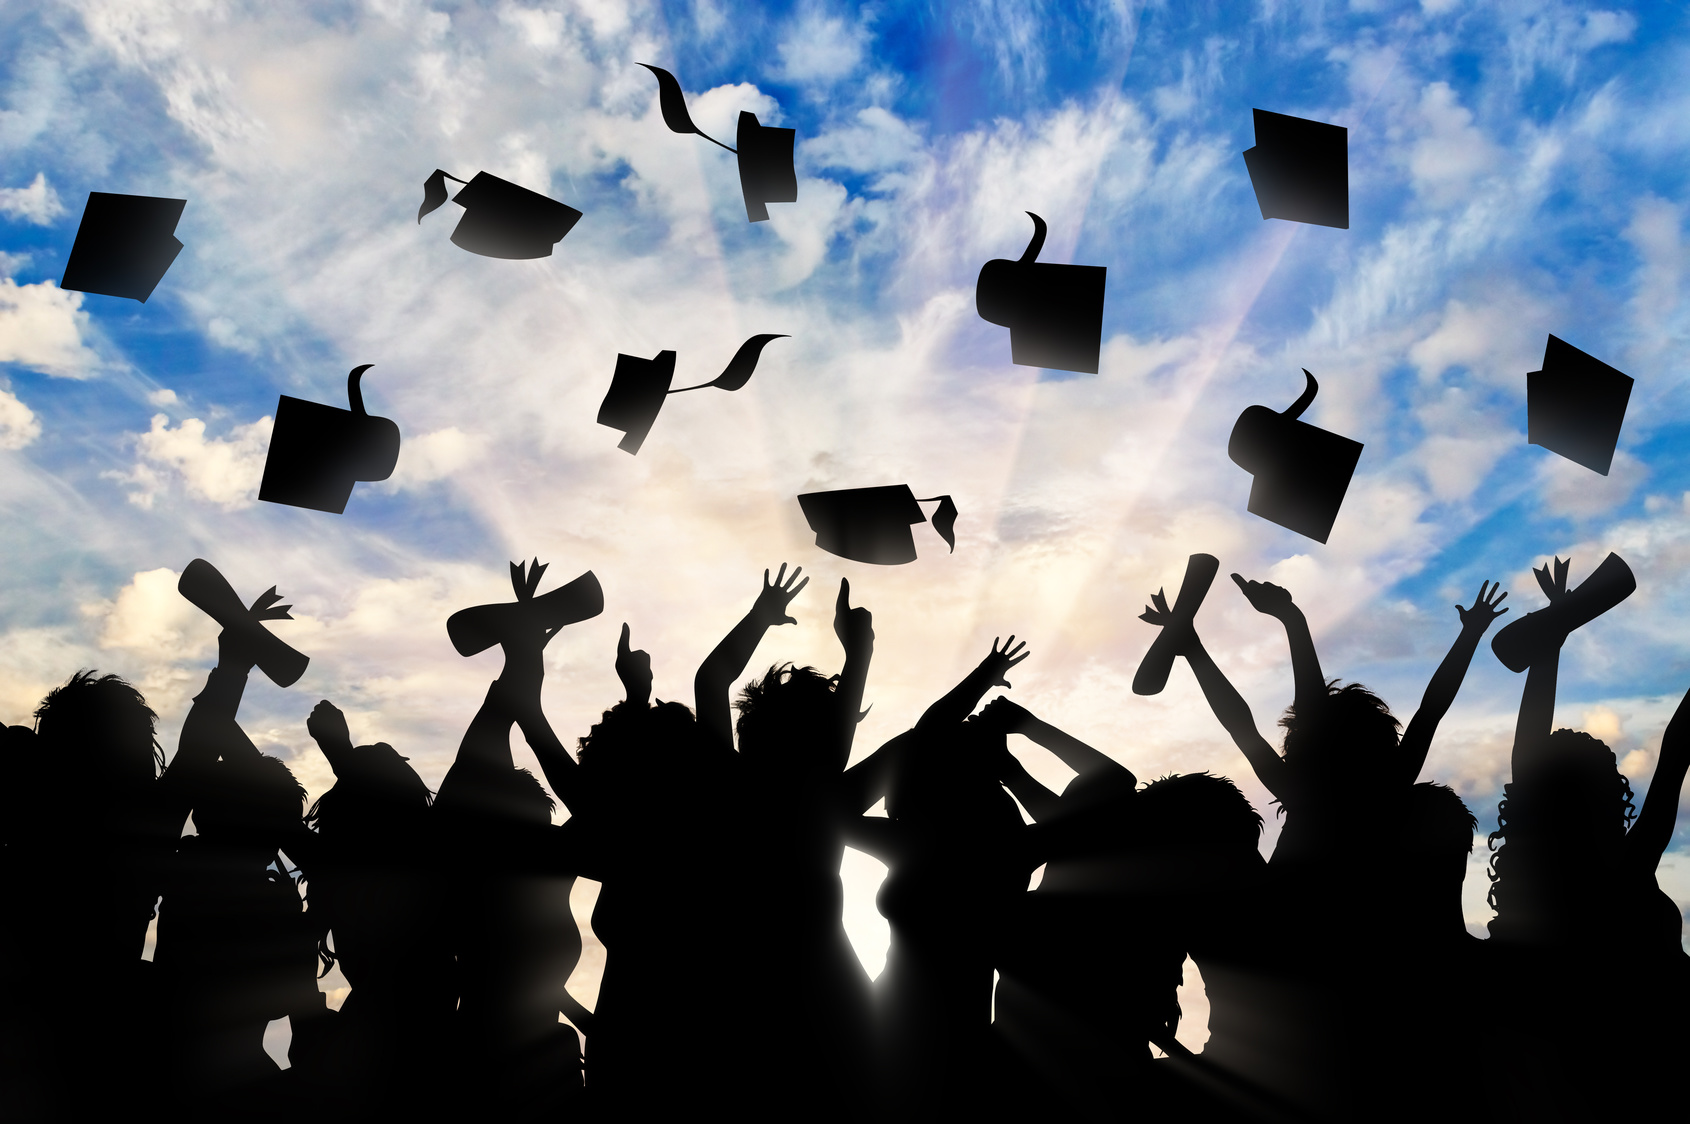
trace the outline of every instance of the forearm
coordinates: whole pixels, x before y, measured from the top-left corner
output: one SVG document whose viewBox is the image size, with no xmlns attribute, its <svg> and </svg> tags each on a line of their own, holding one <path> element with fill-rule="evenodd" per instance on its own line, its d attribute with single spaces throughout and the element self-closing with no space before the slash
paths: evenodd
<svg viewBox="0 0 1690 1124">
<path fill-rule="evenodd" d="M 758 619 L 748 614 L 727 635 L 705 659 L 695 676 L 695 712 L 700 726 L 717 740 L 729 746 L 733 744 L 729 693 L 733 684 L 744 671 L 767 629 Z"/>
<path fill-rule="evenodd" d="M 1516 776 L 1544 744 L 1552 731 L 1558 675 L 1559 650 L 1534 662 L 1528 671 L 1517 722 L 1511 767 Z"/>
<path fill-rule="evenodd" d="M 1438 726 L 1456 698 L 1485 629 L 1482 625 L 1477 627 L 1464 627 L 1428 683 L 1421 702 L 1402 739 L 1403 767 L 1410 782 L 1420 773 Z"/>
<path fill-rule="evenodd" d="M 509 734 L 514 718 L 503 702 L 501 682 L 495 681 L 490 687 L 482 705 L 466 730 L 457 753 L 457 761 L 476 758 L 486 765 L 515 767 L 510 751 Z"/>
<path fill-rule="evenodd" d="M 1663 736 L 1657 763 L 1641 812 L 1627 835 L 1626 848 L 1651 872 L 1670 842 L 1675 826 L 1684 780 L 1690 768 L 1690 693 L 1687 693 Z"/>
<path fill-rule="evenodd" d="M 1061 811 L 1061 796 L 1031 776 L 1019 762 L 1012 758 L 1005 766 L 1000 779 L 1036 822 L 1047 822 L 1059 816 Z"/>
<path fill-rule="evenodd" d="M 873 653 L 871 641 L 847 652 L 836 695 L 840 727 L 838 734 L 841 741 L 839 755 L 841 760 L 848 759 L 854 740 L 854 736 L 862 711 L 862 704 L 866 690 L 866 681 Z"/>
<path fill-rule="evenodd" d="M 516 719 L 526 741 L 536 756 L 548 784 L 572 814 L 581 810 L 577 807 L 578 799 L 579 765 L 557 736 L 542 712 L 535 710 L 518 711 Z"/>
<path fill-rule="evenodd" d="M 993 683 L 994 675 L 990 669 L 983 665 L 976 668 L 948 693 L 929 707 L 918 723 L 919 727 L 960 723 L 973 711 Z"/>
<path fill-rule="evenodd" d="M 1200 642 L 1196 642 L 1184 653 L 1213 712 L 1269 792 L 1277 798 L 1284 799 L 1284 762 L 1257 730 L 1248 704 L 1219 669 Z"/>
<path fill-rule="evenodd" d="M 1327 694 L 1325 679 L 1305 616 L 1299 608 L 1291 606 L 1280 618 L 1286 632 L 1291 658 L 1294 678 L 1295 706 L 1305 713 L 1312 707 L 1319 706 Z"/>
<path fill-rule="evenodd" d="M 1115 771 L 1126 773 L 1128 781 L 1135 781 L 1130 772 L 1112 758 L 1081 741 L 1077 738 L 1043 720 L 1033 717 L 1016 730 L 1051 752 L 1077 773 L 1087 775 L 1098 772 Z"/>
</svg>

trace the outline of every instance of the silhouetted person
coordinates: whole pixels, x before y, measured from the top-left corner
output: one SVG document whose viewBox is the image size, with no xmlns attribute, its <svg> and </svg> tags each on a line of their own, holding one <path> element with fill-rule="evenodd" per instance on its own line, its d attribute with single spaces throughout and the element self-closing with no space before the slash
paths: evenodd
<svg viewBox="0 0 1690 1124">
<path fill-rule="evenodd" d="M 515 612 L 503 623 L 505 666 L 470 725 L 437 794 L 432 811 L 446 852 L 448 923 L 458 964 L 459 999 L 454 1066 L 461 1112 L 489 1112 L 513 1120 L 547 1120 L 579 1106 L 582 1084 L 580 1044 L 574 1031 L 558 1022 L 560 1011 L 576 1008 L 564 985 L 578 962 L 582 941 L 568 901 L 579 863 L 562 832 L 551 825 L 552 799 L 533 775 L 513 763 L 509 738 L 520 704 L 540 675 L 542 650 L 557 630 Z M 513 566 L 520 601 L 538 583 Z"/>
<path fill-rule="evenodd" d="M 149 964 L 140 958 L 158 894 L 160 870 L 180 830 L 161 811 L 157 779 L 163 760 L 154 735 L 155 715 L 135 688 L 114 675 L 80 671 L 49 693 L 35 712 L 36 728 L 7 727 L 2 768 L 10 798 L 1 829 L 0 880 L 5 885 L 11 921 L 0 928 L 6 995 L 0 1020 L 0 1103 L 7 1118 L 32 1119 L 98 1115 L 120 1099 L 115 1091 L 138 1079 L 133 1052 L 100 1038 L 113 1010 L 135 1011 L 145 1006 Z"/>
<path fill-rule="evenodd" d="M 365 1119 L 377 1113 L 417 1114 L 434 1105 L 440 1061 L 457 998 L 454 957 L 443 924 L 445 917 L 429 808 L 433 795 L 403 757 L 385 742 L 354 747 L 344 715 L 326 699 L 313 709 L 306 727 L 336 773 L 336 783 L 311 807 L 306 820 L 318 833 L 309 857 L 303 860 L 309 911 L 325 934 L 318 951 L 325 968 L 337 962 L 352 989 L 340 1007 L 332 1056 L 324 1059 L 318 1084 L 342 1119 Z"/>
<path fill-rule="evenodd" d="M 306 912 L 282 851 L 303 854 L 311 844 L 302 820 L 305 791 L 281 760 L 261 754 L 237 724 L 236 715 L 254 659 L 248 638 L 226 628 L 219 637 L 219 659 L 183 724 L 178 750 L 162 780 L 170 799 L 191 808 L 197 834 L 182 837 L 165 872 L 154 962 L 162 1020 L 162 1059 L 180 1108 L 195 1120 L 232 1113 L 263 1115 L 277 1106 L 279 1068 L 263 1048 L 267 1023 L 288 1017 L 294 1037 L 289 1059 L 297 1066 L 329 1037 L 330 1016 L 315 980 L 320 932 Z M 268 594 L 251 610 L 261 620 Z"/>
<path fill-rule="evenodd" d="M 1633 792 L 1608 746 L 1585 732 L 1552 728 L 1562 633 L 1548 639 L 1529 666 L 1514 739 L 1511 770 L 1494 835 L 1490 974 L 1500 1033 L 1501 1079 L 1493 1089 L 1493 1109 L 1505 1119 L 1598 1119 L 1613 1114 L 1613 1081 L 1621 1068 L 1633 1075 L 1640 1103 L 1671 1095 L 1688 1045 L 1684 1007 L 1690 996 L 1690 963 L 1682 949 L 1682 914 L 1656 882 L 1656 867 L 1672 836 L 1686 767 L 1690 767 L 1690 696 L 1680 703 L 1662 738 L 1658 762 L 1641 812 L 1634 812 Z M 1567 596 L 1565 567 L 1539 572 L 1552 604 Z"/>
<path fill-rule="evenodd" d="M 1296 693 L 1282 723 L 1286 730 L 1283 757 L 1258 732 L 1247 704 L 1213 663 L 1192 628 L 1180 646 L 1215 714 L 1286 815 L 1268 870 L 1269 933 L 1240 950 L 1242 1001 L 1259 1007 L 1252 1041 L 1234 1041 L 1214 1033 L 1205 1054 L 1303 1111 L 1327 1120 L 1378 1114 L 1377 1093 L 1354 1076 L 1380 1058 L 1356 1059 L 1370 1047 L 1353 1032 L 1366 1027 L 1376 1015 L 1356 1000 L 1356 983 L 1379 971 L 1398 972 L 1388 935 L 1400 925 L 1399 887 L 1379 882 L 1391 869 L 1388 841 L 1410 826 L 1411 791 L 1438 724 L 1455 698 L 1473 654 L 1504 596 L 1485 582 L 1472 608 L 1457 607 L 1463 629 L 1428 684 L 1421 706 L 1399 739 L 1397 721 L 1383 702 L 1356 683 L 1341 687 L 1324 679 L 1306 621 L 1286 590 L 1270 584 L 1246 581 L 1235 574 L 1233 579 L 1258 611 L 1278 618 L 1287 629 Z M 1169 618 L 1160 593 L 1142 618 L 1158 625 Z M 1354 839 L 1358 813 L 1368 822 L 1365 845 Z"/>
<path fill-rule="evenodd" d="M 890 866 L 876 903 L 892 929 L 886 967 L 874 986 L 880 1091 L 876 1114 L 908 1121 L 992 1111 L 991 1019 L 994 959 L 1031 870 L 1022 847 L 1023 822 L 1014 802 L 998 782 L 996 749 L 1003 752 L 1003 729 L 967 717 L 992 685 L 1009 686 L 1003 676 L 1025 656 L 1013 637 L 990 653 L 963 681 L 927 710 L 915 728 L 876 752 L 886 776 L 886 818 L 859 816 L 848 824 L 848 840 Z"/>
</svg>

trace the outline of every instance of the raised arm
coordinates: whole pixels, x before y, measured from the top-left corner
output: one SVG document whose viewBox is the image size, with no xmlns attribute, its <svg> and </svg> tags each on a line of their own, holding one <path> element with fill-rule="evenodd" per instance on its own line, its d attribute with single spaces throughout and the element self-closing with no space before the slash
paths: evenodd
<svg viewBox="0 0 1690 1124">
<path fill-rule="evenodd" d="M 1669 843 L 1674 830 L 1683 783 L 1690 764 L 1690 693 L 1686 693 L 1663 734 L 1657 765 L 1641 810 L 1636 821 L 1627 833 L 1625 844 L 1627 858 L 1644 870 L 1653 871 Z"/>
<path fill-rule="evenodd" d="M 1305 617 L 1286 589 L 1273 584 L 1246 580 L 1234 572 L 1231 576 L 1256 611 L 1279 619 L 1286 631 L 1294 677 L 1294 705 L 1298 714 L 1311 714 L 1324 705 L 1327 695 L 1326 683 Z"/>
<path fill-rule="evenodd" d="M 1123 774 L 1125 783 L 1136 784 L 1136 777 L 1120 763 L 1062 730 L 1038 718 L 1027 710 L 1004 696 L 1000 696 L 987 705 L 981 716 L 999 721 L 1007 732 L 1019 733 L 1051 752 L 1079 775 L 1086 776 L 1097 774 Z"/>
<path fill-rule="evenodd" d="M 1192 627 L 1178 645 L 1179 652 L 1187 659 L 1213 712 L 1253 769 L 1258 779 L 1276 799 L 1285 800 L 1289 788 L 1286 763 L 1257 729 L 1249 706 L 1216 665 L 1202 644 Z M 1152 597 L 1152 605 L 1139 618 L 1161 627 L 1170 619 L 1171 613 L 1163 595 L 1159 592 Z"/>
<path fill-rule="evenodd" d="M 918 728 L 959 723 L 972 712 L 986 692 L 994 686 L 1011 687 L 1005 677 L 1007 671 L 1026 659 L 1025 642 L 1016 644 L 1014 635 L 1010 635 L 1000 649 L 998 639 L 994 638 L 991 652 L 957 686 L 929 707 L 918 723 Z"/>
<path fill-rule="evenodd" d="M 219 659 L 184 721 L 176 752 L 159 782 L 161 829 L 179 836 L 196 798 L 196 788 L 207 767 L 225 753 L 259 753 L 235 720 L 251 670 L 257 658 L 237 632 L 227 629 L 219 634 Z M 287 619 L 287 606 L 274 607 L 278 599 L 273 589 L 258 599 L 249 610 L 257 619 Z"/>
<path fill-rule="evenodd" d="M 695 676 L 695 716 L 706 737 L 729 749 L 733 747 L 730 692 L 733 684 L 743 672 L 764 634 L 769 628 L 783 624 L 796 624 L 796 620 L 786 614 L 787 605 L 808 583 L 808 577 L 799 582 L 801 567 L 795 569 L 789 579 L 784 562 L 772 584 L 766 569 L 763 589 L 751 609 L 705 659 Z"/>
<path fill-rule="evenodd" d="M 1462 625 L 1461 631 L 1429 682 L 1420 705 L 1401 739 L 1400 769 L 1404 783 L 1412 783 L 1423 767 L 1436 729 L 1456 697 L 1480 640 L 1495 618 L 1509 610 L 1498 606 L 1507 595 L 1500 587 L 1484 581 L 1471 609 L 1455 606 Z"/>
<path fill-rule="evenodd" d="M 1529 668 L 1518 715 L 1511 762 L 1511 772 L 1517 777 L 1532 764 L 1530 760 L 1546 743 L 1553 729 L 1554 708 L 1557 690 L 1560 648 L 1565 639 L 1563 635 L 1550 647 L 1536 654 Z M 1552 603 L 1566 594 L 1568 564 L 1556 558 L 1554 570 L 1547 566 L 1533 571 L 1541 587 Z"/>
</svg>

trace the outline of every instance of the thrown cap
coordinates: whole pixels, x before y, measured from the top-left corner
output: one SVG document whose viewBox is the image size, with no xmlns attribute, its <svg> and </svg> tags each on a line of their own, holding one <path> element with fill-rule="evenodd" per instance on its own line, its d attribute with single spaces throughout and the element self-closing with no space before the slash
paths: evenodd
<svg viewBox="0 0 1690 1124">
<path fill-rule="evenodd" d="M 1015 364 L 1088 373 L 1098 372 L 1107 267 L 1037 263 L 1048 229 L 1040 216 L 1028 212 L 1035 225 L 1034 234 L 1020 260 L 992 259 L 983 266 L 978 276 L 976 296 L 977 312 L 984 320 L 1010 328 L 1012 360 Z"/>
<path fill-rule="evenodd" d="M 144 303 L 184 246 L 173 234 L 187 200 L 91 192 L 60 285 L 60 289 L 131 298 Z"/>
<path fill-rule="evenodd" d="M 482 171 L 464 186 L 452 200 L 466 209 L 450 239 L 461 248 L 485 256 L 508 259 L 532 259 L 550 256 L 554 245 L 563 238 L 583 215 L 579 210 L 543 195 Z M 438 169 L 425 181 L 425 199 L 418 212 L 418 221 L 447 201 L 444 179 L 465 182 Z"/>
<path fill-rule="evenodd" d="M 1275 218 L 1345 229 L 1349 226 L 1347 128 L 1253 108 L 1256 145 L 1242 154 L 1264 219 Z"/>
<path fill-rule="evenodd" d="M 1556 337 L 1549 334 L 1542 369 L 1528 374 L 1528 440 L 1605 476 L 1609 473 L 1635 379 Z"/>
<path fill-rule="evenodd" d="M 339 514 L 344 512 L 355 482 L 386 480 L 395 468 L 401 441 L 398 426 L 389 419 L 366 414 L 359 383 L 368 363 L 351 370 L 348 379 L 349 410 L 283 395 L 279 400 L 259 496 L 260 500 Z"/>
<path fill-rule="evenodd" d="M 753 113 L 743 110 L 739 116 L 736 137 L 738 164 L 744 200 L 749 221 L 756 222 L 769 219 L 766 203 L 796 202 L 797 184 L 794 165 L 795 130 L 761 125 Z"/>
<path fill-rule="evenodd" d="M 908 485 L 898 485 L 808 493 L 797 496 L 800 506 L 812 530 L 816 532 L 816 545 L 827 552 L 856 561 L 880 565 L 898 565 L 914 561 L 917 557 L 911 526 L 928 521 Z M 933 497 L 941 503 L 933 518 L 934 527 L 955 551 L 954 522 L 958 513 L 950 496 Z"/>
<path fill-rule="evenodd" d="M 674 376 L 676 353 L 666 349 L 651 360 L 619 353 L 612 383 L 597 414 L 598 424 L 623 431 L 625 435 L 617 447 L 636 455 L 660 412 Z"/>
<path fill-rule="evenodd" d="M 1303 395 L 1282 414 L 1258 405 L 1247 407 L 1236 422 L 1229 441 L 1228 454 L 1234 462 L 1254 475 L 1248 511 L 1325 544 L 1363 449 L 1363 444 L 1297 420 L 1318 393 L 1318 381 L 1305 369 L 1307 384 Z"/>
</svg>

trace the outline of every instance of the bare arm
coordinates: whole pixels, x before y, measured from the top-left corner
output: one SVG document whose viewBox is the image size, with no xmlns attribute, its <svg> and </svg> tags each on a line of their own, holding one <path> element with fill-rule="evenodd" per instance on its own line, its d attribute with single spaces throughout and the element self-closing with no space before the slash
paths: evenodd
<svg viewBox="0 0 1690 1124">
<path fill-rule="evenodd" d="M 1270 583 L 1247 581 L 1235 572 L 1231 577 L 1257 611 L 1280 620 L 1286 632 L 1292 663 L 1295 690 L 1294 705 L 1299 714 L 1312 714 L 1323 705 L 1327 695 L 1326 683 L 1305 616 L 1286 589 Z"/>
<path fill-rule="evenodd" d="M 1027 710 L 1001 695 L 986 706 L 981 718 L 1000 721 L 1007 732 L 1019 733 L 1055 755 L 1079 775 L 1122 773 L 1127 784 L 1136 783 L 1136 778 L 1117 761 L 1051 724 L 1038 718 Z"/>
<path fill-rule="evenodd" d="M 796 624 L 795 619 L 786 615 L 786 606 L 808 582 L 807 578 L 800 582 L 801 567 L 795 569 L 788 579 L 784 562 L 772 584 L 766 569 L 763 589 L 752 608 L 704 660 L 695 676 L 695 713 L 699 726 L 708 738 L 729 749 L 733 747 L 730 691 L 735 680 L 741 675 L 766 631 L 779 624 Z"/>
<path fill-rule="evenodd" d="M 845 661 L 836 695 L 838 711 L 838 737 L 837 758 L 841 763 L 849 759 L 857 725 L 863 716 L 860 710 L 866 689 L 866 680 L 874 649 L 874 637 L 871 612 L 865 607 L 850 607 L 848 580 L 842 579 L 836 605 L 834 630 L 845 651 Z"/>
<path fill-rule="evenodd" d="M 972 712 L 986 692 L 993 686 L 1011 687 L 1004 677 L 1011 668 L 1026 658 L 1025 643 L 1017 644 L 1012 634 L 1000 649 L 998 640 L 994 639 L 991 652 L 957 686 L 929 707 L 918 723 L 918 728 L 959 723 Z"/>
<path fill-rule="evenodd" d="M 1543 747 L 1553 730 L 1554 707 L 1557 689 L 1560 646 L 1565 641 L 1563 636 L 1553 650 L 1539 653 L 1529 668 L 1518 715 L 1511 764 L 1512 773 L 1518 777 L 1524 768 L 1530 767 L 1532 757 Z M 1534 574 L 1547 597 L 1553 602 L 1565 594 L 1568 565 L 1557 558 L 1553 571 L 1547 566 L 1534 570 Z"/>
<path fill-rule="evenodd" d="M 1006 750 L 999 768 L 1000 780 L 1028 812 L 1036 822 L 1048 822 L 1058 817 L 1062 810 L 1062 797 L 1035 779 L 1015 757 Z"/>
<path fill-rule="evenodd" d="M 1644 869 L 1653 871 L 1669 843 L 1675 827 L 1683 783 L 1690 764 L 1690 693 L 1686 693 L 1663 734 L 1658 762 L 1639 816 L 1627 834 L 1625 842 L 1627 857 Z"/>
<path fill-rule="evenodd" d="M 219 635 L 219 661 L 209 674 L 204 689 L 196 696 L 182 727 L 177 750 L 159 782 L 161 829 L 179 836 L 197 796 L 196 789 L 207 768 L 227 750 L 258 752 L 238 725 L 236 717 L 254 660 L 233 633 L 226 631 Z"/>
<path fill-rule="evenodd" d="M 1487 582 L 1482 585 L 1471 609 L 1455 606 L 1463 628 L 1429 682 L 1421 703 L 1401 740 L 1401 772 L 1404 782 L 1412 783 L 1423 767 L 1436 729 L 1456 697 L 1480 640 L 1495 618 L 1509 610 L 1498 607 L 1508 594 Z"/>
</svg>

